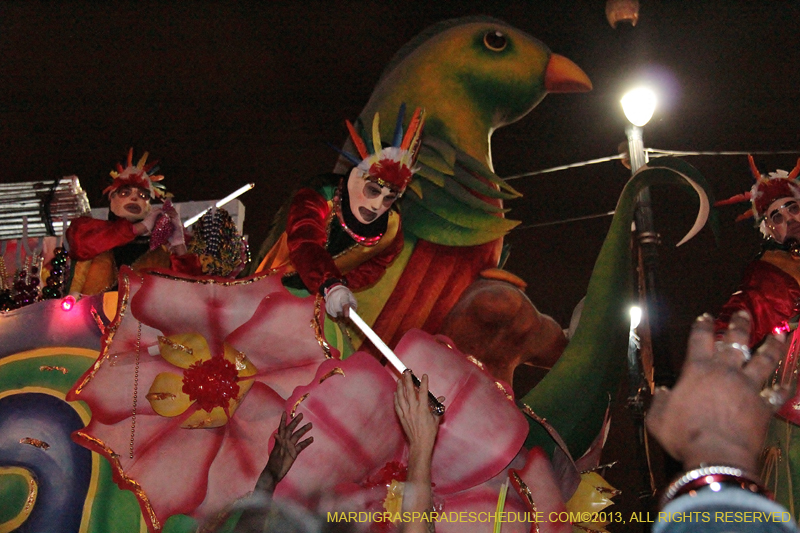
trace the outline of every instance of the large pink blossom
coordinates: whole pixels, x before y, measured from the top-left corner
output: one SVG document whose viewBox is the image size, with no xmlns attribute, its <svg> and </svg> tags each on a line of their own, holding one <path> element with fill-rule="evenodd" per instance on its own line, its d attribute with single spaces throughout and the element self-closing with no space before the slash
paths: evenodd
<svg viewBox="0 0 800 533">
<path fill-rule="evenodd" d="M 447 338 L 413 330 L 403 337 L 395 352 L 417 375 L 428 374 L 432 393 L 446 397 L 446 412 L 440 426 L 432 461 L 434 501 L 446 517 L 435 525 L 438 533 L 490 530 L 486 513 L 495 513 L 501 486 L 508 480 L 513 481 L 503 511 L 526 519 L 504 524 L 503 532 L 532 530 L 528 513 L 534 509 L 540 513 L 562 512 L 565 508 L 549 459 L 540 449 L 524 450 L 523 445 L 529 425 L 514 403 L 508 385 L 495 381 L 481 366 L 458 351 Z M 344 361 L 328 360 L 320 366 L 314 379 L 308 386 L 298 387 L 287 403 L 289 411 L 304 414 L 304 421 L 312 421 L 314 442 L 300 457 L 276 490 L 275 498 L 292 500 L 309 508 L 324 511 L 361 511 L 382 512 L 389 479 L 402 469 L 407 460 L 407 444 L 393 406 L 396 375 L 365 352 L 359 352 Z M 538 523 L 541 532 L 571 531 L 571 524 L 563 521 Z M 485 520 L 469 522 L 470 512 Z M 448 521 L 449 517 L 467 517 L 466 521 Z"/>
<path fill-rule="evenodd" d="M 242 281 L 185 280 L 158 273 L 138 275 L 124 268 L 120 276 L 118 315 L 106 329 L 100 357 L 71 390 L 67 399 L 85 401 L 93 411 L 90 425 L 72 435 L 77 442 L 105 456 L 113 466 L 115 480 L 120 487 L 135 492 L 151 531 L 159 531 L 168 517 L 181 513 L 203 520 L 223 510 L 225 506 L 251 492 L 268 459 L 268 445 L 289 396 L 296 385 L 308 383 L 326 357 L 313 326 L 315 301 L 291 296 L 281 284 L 279 276 L 263 276 Z"/>
</svg>

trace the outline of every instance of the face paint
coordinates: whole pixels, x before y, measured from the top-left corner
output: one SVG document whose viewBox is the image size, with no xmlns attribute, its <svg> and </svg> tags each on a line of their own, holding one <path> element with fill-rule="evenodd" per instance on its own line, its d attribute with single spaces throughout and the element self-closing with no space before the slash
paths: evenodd
<svg viewBox="0 0 800 533">
<path fill-rule="evenodd" d="M 370 224 L 386 212 L 398 197 L 397 193 L 386 187 L 382 187 L 376 182 L 366 179 L 364 173 L 355 167 L 350 174 L 347 185 L 351 212 L 361 224 Z"/>
<path fill-rule="evenodd" d="M 779 243 L 784 243 L 789 237 L 800 240 L 800 203 L 797 198 L 789 197 L 785 197 L 772 202 L 766 212 L 766 218 L 765 222 L 768 234 Z"/>
<path fill-rule="evenodd" d="M 109 197 L 110 201 L 110 209 L 112 213 L 133 223 L 137 222 L 145 218 L 150 210 L 150 196 L 149 191 L 139 188 L 126 185 L 110 193 Z"/>
</svg>

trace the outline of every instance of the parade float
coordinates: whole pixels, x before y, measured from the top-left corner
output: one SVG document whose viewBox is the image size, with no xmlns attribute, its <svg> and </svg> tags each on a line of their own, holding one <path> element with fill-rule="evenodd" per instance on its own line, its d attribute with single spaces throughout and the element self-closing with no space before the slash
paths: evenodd
<svg viewBox="0 0 800 533">
<path fill-rule="evenodd" d="M 50 282 L 59 297 L 40 301 L 35 267 L 10 276 L 25 283 L 8 289 L 13 303 L 0 316 L 0 531 L 179 532 L 201 529 L 232 530 L 237 519 L 230 506 L 248 497 L 266 463 L 281 413 L 300 414 L 314 423 L 314 440 L 275 491 L 275 501 L 300 506 L 312 513 L 373 512 L 397 508 L 390 489 L 402 482 L 407 454 L 403 433 L 391 407 L 396 374 L 346 319 L 331 319 L 320 296 L 287 288 L 281 281 L 284 271 L 269 269 L 236 277 L 233 269 L 189 277 L 170 270 L 119 270 L 117 290 L 68 301 L 64 283 Z M 427 112 L 415 176 L 402 200 L 404 249 L 374 286 L 356 293 L 362 317 L 416 375 L 428 374 L 432 391 L 446 399 L 432 466 L 434 501 L 440 513 L 513 513 L 523 519 L 505 523 L 439 521 L 438 531 L 537 531 L 604 530 L 605 524 L 590 513 L 608 507 L 612 491 L 595 472 L 606 431 L 609 402 L 624 373 L 629 330 L 627 307 L 632 291 L 630 227 L 637 196 L 644 187 L 659 183 L 685 185 L 700 209 L 686 240 L 701 230 L 708 214 L 708 189 L 698 171 L 679 160 L 665 158 L 640 169 L 624 189 L 588 286 L 580 320 L 570 338 L 553 342 L 562 333 L 523 296 L 517 277 L 502 271 L 502 237 L 515 226 L 502 203 L 520 195 L 493 172 L 489 141 L 493 130 L 526 116 L 548 92 L 588 91 L 592 84 L 577 66 L 519 30 L 493 19 L 473 18 L 445 22 L 428 29 L 399 52 L 381 78 L 355 126 L 368 132 L 374 116 L 393 117 L 402 104 Z M 505 370 L 535 356 L 557 361 L 542 381 L 522 398 L 514 398 Z M 520 307 L 492 328 L 472 327 L 474 317 L 503 312 L 492 308 L 493 295 L 518 302 Z M 62 262 L 34 250 L 27 263 L 41 262 L 56 281 Z M 253 259 L 256 266 L 287 227 L 279 214 L 273 233 Z M 374 138 L 392 139 L 392 121 L 384 120 Z M 197 253 L 218 237 L 194 233 Z M 501 355 L 477 346 L 516 346 Z M 392 524 L 372 522 L 359 527 L 384 529 Z M 537 520 L 538 513 L 568 518 Z M 64 256 L 55 241 L 53 258 Z M 341 152 L 359 151 L 348 142 Z"/>
</svg>

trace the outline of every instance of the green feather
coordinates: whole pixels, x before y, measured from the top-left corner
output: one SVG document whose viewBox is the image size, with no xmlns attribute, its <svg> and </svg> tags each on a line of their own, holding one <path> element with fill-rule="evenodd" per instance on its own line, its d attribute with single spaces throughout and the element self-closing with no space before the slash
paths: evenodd
<svg viewBox="0 0 800 533">
<path fill-rule="evenodd" d="M 477 174 L 498 186 L 503 190 L 513 195 L 514 198 L 523 196 L 517 191 L 501 178 L 492 172 L 489 167 L 482 163 L 465 152 L 461 151 L 456 151 L 456 160 L 466 169 Z"/>
<path fill-rule="evenodd" d="M 485 183 L 477 178 L 472 172 L 458 164 L 455 166 L 454 180 L 480 194 L 482 194 L 488 197 L 498 199 L 516 199 L 522 195 L 514 191 L 513 193 L 505 192 Z M 484 173 L 479 175 L 486 176 Z"/>
<path fill-rule="evenodd" d="M 423 143 L 420 149 L 418 161 L 426 166 L 434 169 L 443 174 L 452 176 L 456 158 L 456 151 L 452 146 L 445 142 L 431 137 L 427 138 L 423 137 Z"/>
<path fill-rule="evenodd" d="M 433 243 L 449 246 L 474 246 L 490 242 L 504 236 L 514 227 L 520 222 L 487 215 L 483 215 L 492 226 L 481 229 L 471 228 L 451 222 L 427 209 L 423 204 L 416 200 L 416 195 L 408 195 L 404 198 L 403 213 L 403 224 L 404 232 Z"/>
</svg>

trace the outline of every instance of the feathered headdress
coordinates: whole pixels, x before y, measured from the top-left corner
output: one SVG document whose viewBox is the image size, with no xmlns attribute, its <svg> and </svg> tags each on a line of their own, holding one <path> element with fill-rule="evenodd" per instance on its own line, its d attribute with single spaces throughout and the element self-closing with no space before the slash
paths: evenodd
<svg viewBox="0 0 800 533">
<path fill-rule="evenodd" d="M 772 203 L 780 198 L 789 197 L 800 198 L 800 187 L 796 180 L 800 172 L 800 158 L 794 169 L 788 173 L 784 170 L 777 170 L 768 174 L 761 174 L 755 164 L 752 155 L 748 155 L 749 165 L 755 182 L 751 190 L 716 203 L 715 206 L 730 205 L 750 201 L 752 206 L 749 210 L 737 217 L 736 221 L 741 221 L 753 217 L 763 233 L 767 236 L 765 220 L 767 210 Z"/>
<path fill-rule="evenodd" d="M 164 185 L 156 182 L 163 180 L 164 176 L 154 174 L 158 171 L 157 161 L 146 164 L 149 153 L 145 152 L 136 165 L 132 165 L 133 155 L 133 148 L 129 149 L 126 166 L 123 168 L 121 164 L 117 162 L 117 169 L 111 171 L 110 175 L 113 179 L 113 183 L 104 189 L 103 194 L 109 194 L 126 185 L 143 189 L 149 191 L 151 198 L 164 198 L 167 194 Z"/>
<path fill-rule="evenodd" d="M 392 145 L 383 149 L 379 129 L 380 129 L 379 114 L 375 114 L 372 125 L 371 136 L 360 134 L 349 120 L 345 122 L 360 157 L 340 150 L 341 154 L 353 164 L 367 174 L 366 178 L 391 189 L 401 196 L 416 170 L 415 166 L 421 144 L 421 134 L 424 124 L 425 110 L 417 107 L 404 134 L 403 127 L 406 104 L 402 104 L 398 113 Z"/>
</svg>

